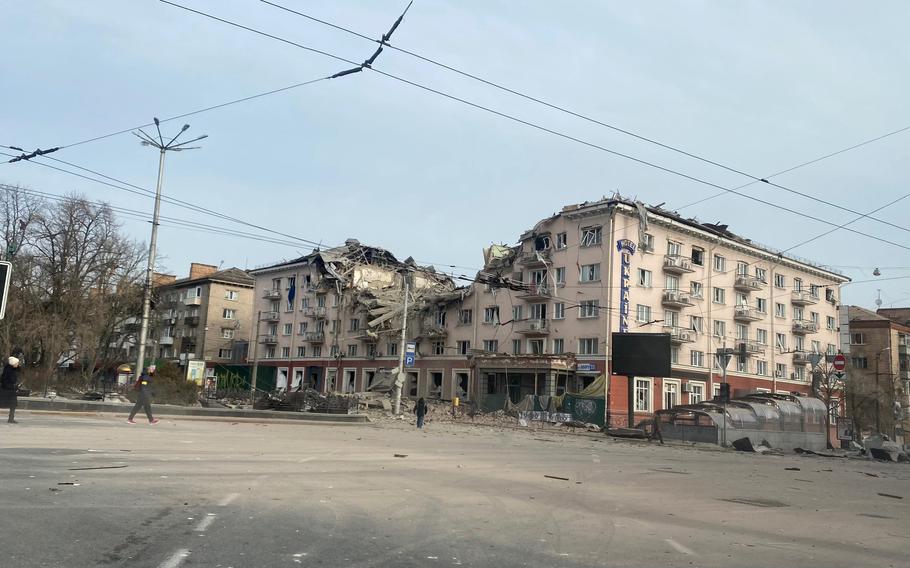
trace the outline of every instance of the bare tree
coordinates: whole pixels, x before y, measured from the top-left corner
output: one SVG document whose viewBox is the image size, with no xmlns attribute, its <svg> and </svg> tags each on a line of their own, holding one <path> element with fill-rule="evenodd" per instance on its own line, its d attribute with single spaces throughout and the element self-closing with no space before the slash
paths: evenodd
<svg viewBox="0 0 910 568">
<path fill-rule="evenodd" d="M 86 377 L 93 377 L 99 364 L 113 358 L 129 317 L 137 313 L 135 295 L 141 273 L 139 267 L 144 257 L 143 247 L 123 235 L 111 209 L 105 204 L 94 204 L 79 196 L 73 196 L 51 203 L 41 201 L 30 203 L 31 209 L 17 208 L 22 198 L 6 202 L 7 210 L 0 213 L 0 223 L 7 219 L 5 238 L 12 242 L 19 238 L 14 264 L 13 276 L 4 342 L 5 346 L 21 346 L 28 361 L 46 378 L 62 365 L 79 362 Z M 15 222 L 25 213 L 29 213 L 25 224 Z"/>
</svg>

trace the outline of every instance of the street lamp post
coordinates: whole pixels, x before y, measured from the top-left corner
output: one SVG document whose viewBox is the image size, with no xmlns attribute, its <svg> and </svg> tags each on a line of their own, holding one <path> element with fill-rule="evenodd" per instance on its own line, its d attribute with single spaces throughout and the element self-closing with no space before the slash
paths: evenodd
<svg viewBox="0 0 910 568">
<path fill-rule="evenodd" d="M 882 349 L 877 353 L 876 358 L 875 387 L 875 398 L 876 402 L 875 409 L 875 415 L 876 431 L 881 435 L 881 401 L 882 395 L 879 382 L 880 368 L 880 361 L 882 353 L 892 350 L 890 346 Z M 890 364 L 889 366 L 889 377 L 890 375 Z"/>
<path fill-rule="evenodd" d="M 204 135 L 188 141 L 177 143 L 177 138 L 191 127 L 187 124 L 169 141 L 165 143 L 160 130 L 160 120 L 154 117 L 154 122 L 157 132 L 157 138 L 149 135 L 141 129 L 132 133 L 141 139 L 142 146 L 152 146 L 159 150 L 159 163 L 148 258 L 144 285 L 143 304 L 143 309 L 140 330 L 137 362 L 134 375 L 138 377 L 144 369 L 145 350 L 148 332 L 151 297 L 155 264 L 157 237 L 163 179 L 163 171 L 166 152 L 171 151 L 176 152 L 198 148 L 187 145 L 208 137 Z"/>
</svg>

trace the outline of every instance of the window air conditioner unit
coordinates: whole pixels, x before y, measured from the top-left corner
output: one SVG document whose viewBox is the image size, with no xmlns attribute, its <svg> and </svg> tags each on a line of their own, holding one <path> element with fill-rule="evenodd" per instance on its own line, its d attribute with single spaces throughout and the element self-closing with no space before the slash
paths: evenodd
<svg viewBox="0 0 910 568">
<path fill-rule="evenodd" d="M 774 376 L 777 378 L 783 378 L 784 374 L 783 372 L 779 371 L 775 371 L 775 372 Z"/>
<path fill-rule="evenodd" d="M 685 393 L 691 393 L 692 391 L 691 385 L 688 383 L 684 383 L 682 386 L 682 392 Z"/>
<path fill-rule="evenodd" d="M 791 372 L 790 375 L 790 379 L 793 380 L 798 380 L 798 376 L 796 372 Z"/>
</svg>

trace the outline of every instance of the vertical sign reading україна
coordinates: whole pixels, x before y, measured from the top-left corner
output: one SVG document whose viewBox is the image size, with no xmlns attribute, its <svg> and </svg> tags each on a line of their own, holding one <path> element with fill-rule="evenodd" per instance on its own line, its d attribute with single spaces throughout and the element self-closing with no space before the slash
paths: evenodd
<svg viewBox="0 0 910 568">
<path fill-rule="evenodd" d="M 631 257 L 635 254 L 636 244 L 632 241 L 628 239 L 622 239 L 617 241 L 617 250 L 620 254 L 620 263 L 621 267 L 620 274 L 619 330 L 622 333 L 628 332 L 629 328 L 630 295 L 631 279 Z"/>
</svg>

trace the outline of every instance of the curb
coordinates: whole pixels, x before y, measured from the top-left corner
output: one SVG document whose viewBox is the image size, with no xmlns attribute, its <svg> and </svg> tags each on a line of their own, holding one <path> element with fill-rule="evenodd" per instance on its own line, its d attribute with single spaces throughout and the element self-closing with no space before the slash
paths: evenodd
<svg viewBox="0 0 910 568">
<path fill-rule="evenodd" d="M 243 410 L 220 408 L 184 407 L 169 405 L 153 405 L 153 411 L 156 416 L 180 417 L 202 419 L 250 419 L 260 421 L 280 420 L 284 422 L 304 422 L 346 424 L 368 424 L 372 421 L 364 414 L 334 414 L 303 412 L 289 412 L 269 410 Z M 128 415 L 134 405 L 130 404 L 90 401 L 56 401 L 23 397 L 19 397 L 17 410 L 47 412 L 101 414 L 121 414 Z"/>
</svg>

